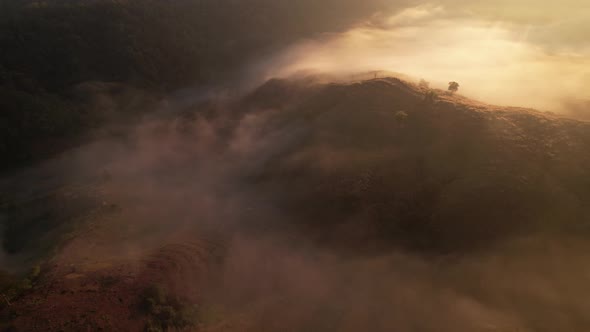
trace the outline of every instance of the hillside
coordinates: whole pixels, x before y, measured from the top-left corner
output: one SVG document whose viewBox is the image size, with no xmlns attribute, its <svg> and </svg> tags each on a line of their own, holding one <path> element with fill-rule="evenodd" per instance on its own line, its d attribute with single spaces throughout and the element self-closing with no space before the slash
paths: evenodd
<svg viewBox="0 0 590 332">
<path fill-rule="evenodd" d="M 254 181 L 258 185 L 274 193 L 280 192 L 280 206 L 289 210 L 287 215 L 295 215 L 316 225 L 318 220 L 352 228 L 345 230 L 355 236 L 385 237 L 384 242 L 400 242 L 423 249 L 446 250 L 459 250 L 489 245 L 510 235 L 557 231 L 574 232 L 585 230 L 589 211 L 585 201 L 589 196 L 590 124 L 526 109 L 494 107 L 440 91 L 434 101 L 425 99 L 426 92 L 409 83 L 391 78 L 348 84 L 321 85 L 293 97 L 293 86 L 280 81 L 271 81 L 257 91 L 248 101 L 252 114 L 270 114 L 268 132 L 262 135 L 274 135 L 278 132 L 298 133 L 285 151 L 278 152 L 267 160 Z M 329 225 L 327 237 L 332 237 L 335 225 Z"/>
<path fill-rule="evenodd" d="M 0 171 L 50 157 L 85 141 L 88 132 L 111 122 L 148 113 L 163 94 L 189 87 L 201 87 L 236 79 L 252 62 L 264 60 L 279 49 L 304 38 L 308 38 L 324 32 L 338 31 L 369 14 L 379 0 L 362 2 L 322 1 L 301 1 L 295 2 L 256 0 L 245 2 L 228 0 L 150 1 L 131 0 L 127 1 L 97 0 L 80 1 L 60 0 L 39 1 L 17 0 L 2 0 L 0 6 L 0 155 L 6 156 L 0 166 Z M 96 103 L 97 98 L 111 103 Z"/>
<path fill-rule="evenodd" d="M 426 98 L 429 91 L 393 77 L 348 83 L 328 83 L 312 78 L 269 81 L 248 95 L 236 99 L 201 103 L 187 108 L 179 116 L 149 118 L 121 136 L 108 137 L 46 163 L 12 174 L 1 181 L 3 188 L 33 188 L 39 178 L 37 189 L 14 194 L 2 242 L 9 259 L 34 255 L 59 242 L 55 255 L 44 257 L 40 275 L 33 278 L 33 285 L 14 295 L 9 306 L 3 304 L 6 324 L 17 331 L 27 331 L 43 325 L 49 331 L 91 329 L 105 330 L 178 327 L 203 331 L 268 331 L 303 330 L 344 331 L 400 329 L 406 331 L 459 331 L 547 331 L 586 330 L 590 325 L 583 300 L 589 295 L 585 271 L 590 193 L 590 124 L 528 109 L 495 107 L 437 90 L 435 98 Z M 153 290 L 154 285 L 166 290 L 167 296 Z M 58 238 L 68 228 L 68 238 Z M 146 297 L 152 299 L 146 310 Z"/>
</svg>

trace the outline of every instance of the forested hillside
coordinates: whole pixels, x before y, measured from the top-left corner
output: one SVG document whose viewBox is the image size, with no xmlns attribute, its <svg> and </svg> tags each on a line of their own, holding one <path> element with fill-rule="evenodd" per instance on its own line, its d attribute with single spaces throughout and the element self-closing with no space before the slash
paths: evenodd
<svg viewBox="0 0 590 332">
<path fill-rule="evenodd" d="M 118 96 L 123 88 L 131 86 L 153 94 L 170 92 L 183 87 L 204 85 L 232 78 L 250 62 L 267 56 L 280 47 L 320 32 L 338 31 L 369 13 L 379 1 L 280 1 L 186 0 L 182 1 L 140 0 L 39 1 L 3 0 L 0 5 L 0 154 L 11 156 L 3 166 L 25 161 L 37 156 L 60 150 L 61 146 L 75 143 L 80 134 L 105 122 L 105 117 L 90 107 L 91 97 L 98 92 Z M 115 82 L 125 84 L 115 89 L 75 89 L 83 82 Z"/>
</svg>

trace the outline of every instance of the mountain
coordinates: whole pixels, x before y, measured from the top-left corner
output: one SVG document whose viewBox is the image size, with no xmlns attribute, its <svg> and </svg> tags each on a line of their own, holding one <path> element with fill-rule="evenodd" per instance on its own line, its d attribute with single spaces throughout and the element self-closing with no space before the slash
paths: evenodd
<svg viewBox="0 0 590 332">
<path fill-rule="evenodd" d="M 375 331 L 387 331 L 396 326 L 408 331 L 456 330 L 461 331 L 533 331 L 582 330 L 590 325 L 580 296 L 587 293 L 583 263 L 587 250 L 590 186 L 590 124 L 535 110 L 488 105 L 448 92 L 428 89 L 393 77 L 355 82 L 330 83 L 315 77 L 270 80 L 244 97 L 195 104 L 174 117 L 150 118 L 125 134 L 83 147 L 47 165 L 22 171 L 1 182 L 5 188 L 23 188 L 26 181 L 59 178 L 57 185 L 44 182 L 46 195 L 22 205 L 15 200 L 5 226 L 4 247 L 11 239 L 36 238 L 61 243 L 53 255 L 43 258 L 39 271 L 28 278 L 28 286 L 6 291 L 5 322 L 18 332 L 43 326 L 47 330 L 190 329 L 212 331 L 357 330 L 369 326 Z M 62 203 L 43 229 L 34 229 L 40 218 L 29 212 L 47 210 L 45 196 Z M 12 256 L 39 251 L 37 243 L 24 241 L 29 245 L 12 247 Z M 71 223 L 66 240 L 52 236 Z"/>
<path fill-rule="evenodd" d="M 578 231 L 585 229 L 589 211 L 585 201 L 589 194 L 588 170 L 590 155 L 587 148 L 590 143 L 589 124 L 529 109 L 498 107 L 477 102 L 441 91 L 435 91 L 436 97 L 429 99 L 427 90 L 394 78 L 387 78 L 348 84 L 321 84 L 298 94 L 297 85 L 279 81 L 270 81 L 248 98 L 249 112 L 256 114 L 272 113 L 271 122 L 285 132 L 298 132 L 299 137 L 287 150 L 278 152 L 267 160 L 256 178 L 256 184 L 275 193 L 287 188 L 281 195 L 280 204 L 292 215 L 297 215 L 315 225 L 320 221 L 329 225 L 328 233 L 333 235 L 334 226 L 351 224 L 353 236 L 385 237 L 384 241 L 402 242 L 412 247 L 439 251 L 471 249 L 489 245 L 508 236 L 539 231 Z M 278 129 L 270 126 L 269 135 Z"/>
</svg>

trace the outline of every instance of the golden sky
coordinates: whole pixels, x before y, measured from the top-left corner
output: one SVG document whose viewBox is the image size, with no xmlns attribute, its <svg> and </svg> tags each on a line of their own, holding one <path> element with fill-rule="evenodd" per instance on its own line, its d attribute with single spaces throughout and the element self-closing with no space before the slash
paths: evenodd
<svg viewBox="0 0 590 332">
<path fill-rule="evenodd" d="M 547 1 L 543 0 L 507 0 L 485 1 L 443 0 L 429 3 L 416 3 L 407 7 L 379 13 L 370 21 L 342 33 L 327 35 L 315 40 L 302 41 L 281 55 L 273 74 L 281 76 L 307 70 L 343 74 L 375 70 L 384 70 L 406 74 L 417 79 L 422 78 L 432 82 L 435 87 L 445 88 L 446 83 L 453 80 L 461 84 L 460 93 L 490 103 L 538 108 L 544 110 L 567 111 L 565 104 L 573 100 L 584 102 L 590 98 L 590 0 Z"/>
</svg>

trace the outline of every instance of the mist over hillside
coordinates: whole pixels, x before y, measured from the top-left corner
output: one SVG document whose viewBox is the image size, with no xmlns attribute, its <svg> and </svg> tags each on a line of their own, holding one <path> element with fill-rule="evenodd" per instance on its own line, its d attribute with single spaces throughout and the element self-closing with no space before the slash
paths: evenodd
<svg viewBox="0 0 590 332">
<path fill-rule="evenodd" d="M 587 46 L 575 30 L 585 31 L 584 18 L 588 11 L 575 0 L 570 0 L 567 12 L 573 19 L 569 23 L 551 15 L 564 14 L 554 9 L 523 11 L 524 0 L 511 4 L 503 4 L 504 12 L 491 11 L 486 6 L 448 0 L 429 3 L 413 0 L 391 2 L 382 0 L 360 1 L 278 1 L 260 0 L 238 1 L 41 1 L 5 0 L 0 3 L 0 88 L 3 130 L 0 139 L 0 152 L 14 156 L 2 164 L 5 168 L 54 155 L 86 138 L 88 132 L 107 123 L 136 117 L 156 108 L 154 104 L 171 92 L 207 90 L 212 86 L 251 87 L 273 77 L 286 77 L 301 71 L 317 71 L 339 75 L 378 70 L 404 73 L 416 78 L 426 78 L 440 89 L 450 76 L 463 82 L 465 91 L 471 96 L 490 103 L 531 107 L 558 112 L 586 120 L 589 114 L 577 105 L 590 99 L 583 87 L 588 84 Z"/>
<path fill-rule="evenodd" d="M 586 44 L 571 27 L 584 27 L 584 7 L 576 0 L 566 0 L 569 9 L 521 0 L 496 7 L 463 1 L 273 1 L 267 0 L 105 1 L 44 1 L 0 0 L 0 151 L 4 160 L 0 182 L 0 329 L 10 331 L 427 331 L 526 332 L 581 331 L 590 330 L 588 261 L 590 221 L 590 127 L 588 112 Z"/>
<path fill-rule="evenodd" d="M 3 129 L 0 138 L 0 153 L 12 155 L 2 168 L 60 152 L 89 131 L 113 120 L 145 113 L 154 108 L 153 99 L 161 98 L 162 94 L 189 87 L 201 87 L 239 79 L 245 67 L 302 38 L 310 38 L 321 33 L 341 30 L 371 14 L 381 1 L 302 1 L 292 2 L 259 0 L 242 2 L 228 1 L 43 1 L 4 0 L 0 4 L 0 94 Z M 111 103 L 106 105 L 95 102 L 97 98 Z"/>
<path fill-rule="evenodd" d="M 13 325 L 25 331 L 39 324 L 58 331 L 67 321 L 73 327 L 142 329 L 146 321 L 157 326 L 184 326 L 182 321 L 172 321 L 140 308 L 144 290 L 157 285 L 168 292 L 160 306 L 182 311 L 197 303 L 196 315 L 189 321 L 203 331 L 265 330 L 280 331 L 287 329 L 354 330 L 370 326 L 372 330 L 438 331 L 440 326 L 461 331 L 548 331 L 586 328 L 585 303 L 571 292 L 585 293 L 584 257 L 586 253 L 588 176 L 590 134 L 588 124 L 533 110 L 497 107 L 438 91 L 435 100 L 425 98 L 428 90 L 393 77 L 351 83 L 326 84 L 321 77 L 269 81 L 246 96 L 200 103 L 184 110 L 180 115 L 149 118 L 119 134 L 110 135 L 52 161 L 4 179 L 3 188 L 33 187 L 36 193 L 22 193 L 26 203 L 15 201 L 6 220 L 3 245 L 9 255 L 5 266 L 19 257 L 38 257 L 52 242 L 65 241 L 46 264 L 33 289 L 14 299 L 13 311 L 18 313 Z M 102 322 L 87 312 L 109 306 L 108 320 Z M 135 311 L 136 318 L 117 319 L 117 312 Z M 91 289 L 99 289 L 90 302 L 84 300 Z M 25 241 L 33 232 L 38 241 Z M 59 318 L 44 324 L 48 316 Z M 108 305 L 114 295 L 117 305 Z M 42 199 L 25 200 L 32 195 Z"/>
</svg>

